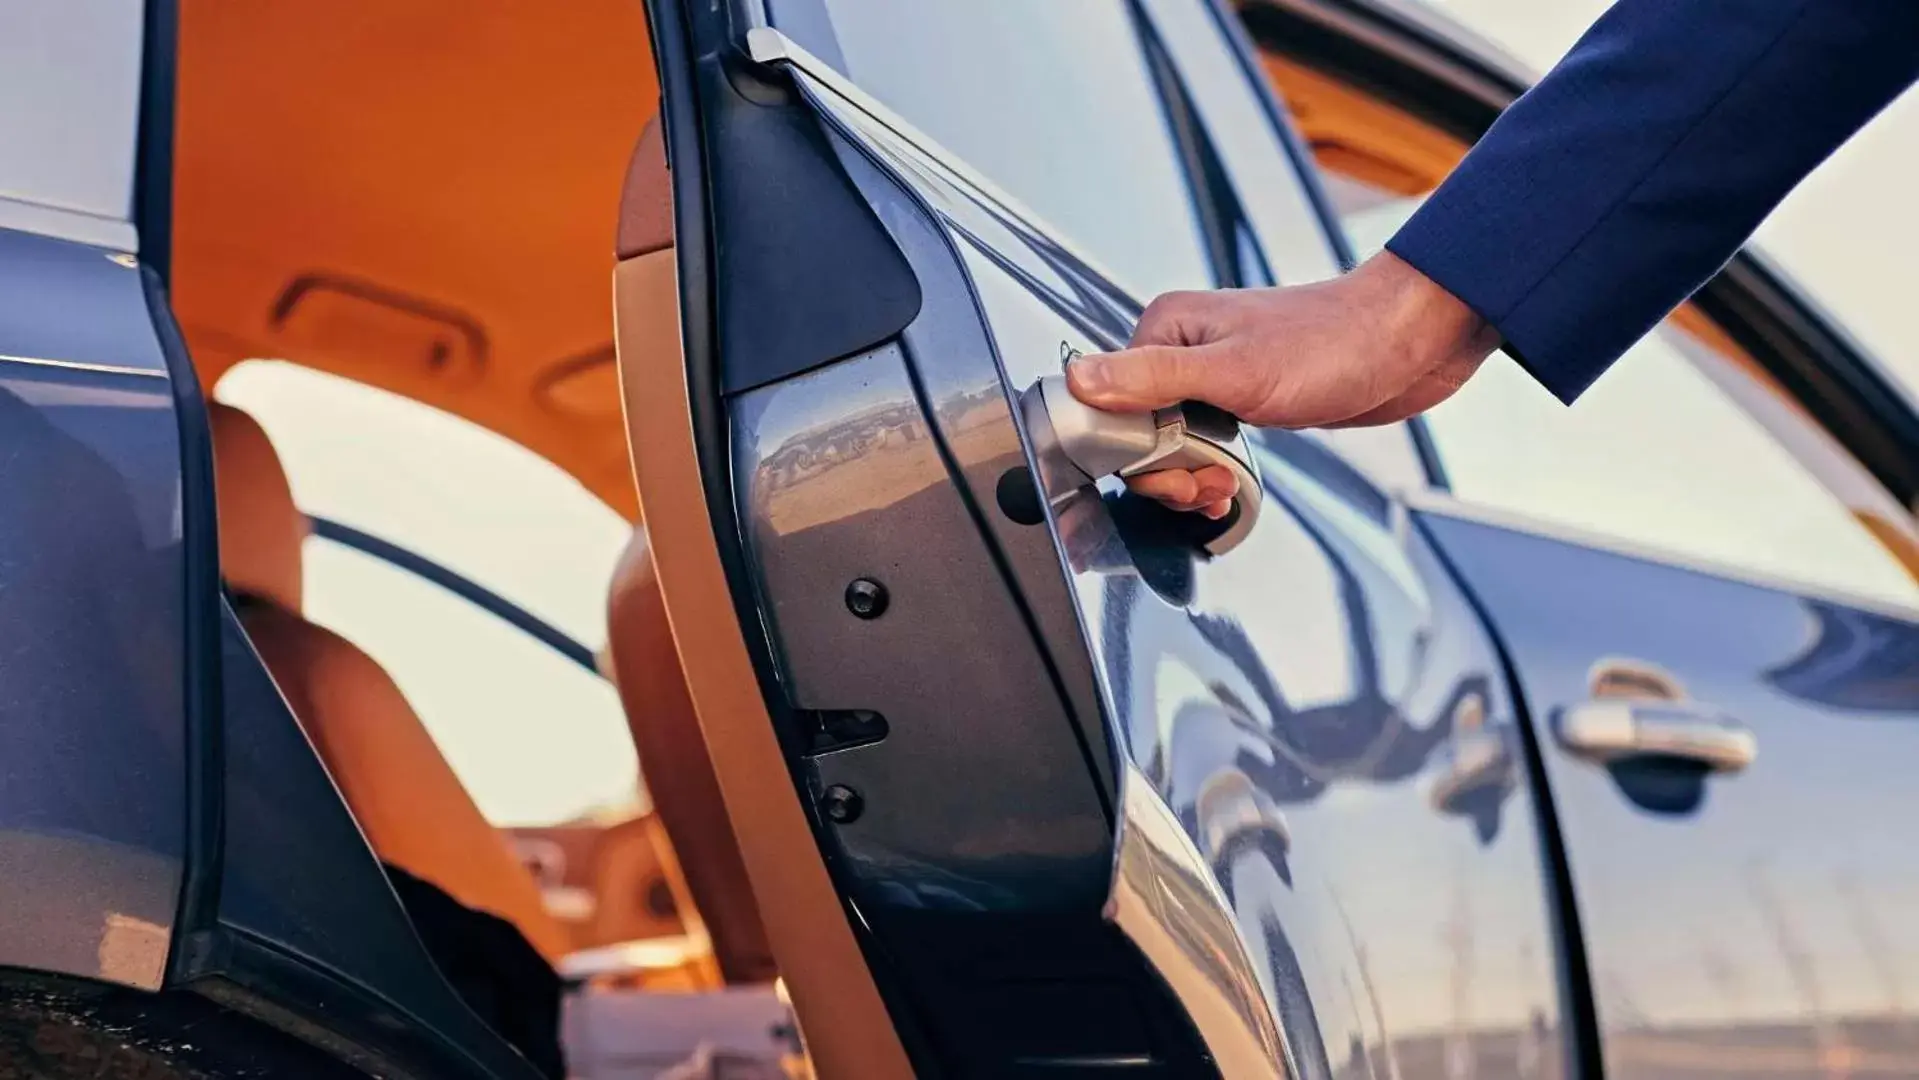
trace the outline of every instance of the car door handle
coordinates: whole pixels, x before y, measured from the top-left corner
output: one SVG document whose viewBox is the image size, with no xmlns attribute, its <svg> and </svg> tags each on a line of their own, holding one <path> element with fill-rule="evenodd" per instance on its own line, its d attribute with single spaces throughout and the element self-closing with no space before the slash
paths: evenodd
<svg viewBox="0 0 1919 1080">
<path fill-rule="evenodd" d="M 1106 475 L 1130 476 L 1176 468 L 1193 470 L 1212 465 L 1224 466 L 1234 476 L 1237 487 L 1232 509 L 1202 546 L 1212 555 L 1222 555 L 1239 545 L 1254 529 L 1263 501 L 1257 467 L 1237 419 L 1225 411 L 1200 402 L 1186 402 L 1150 413 L 1117 413 L 1096 409 L 1079 401 L 1068 390 L 1064 376 L 1042 376 L 1021 396 L 1021 408 L 1041 463 L 1046 497 L 1054 501 Z M 1059 469 L 1060 462 L 1047 460 L 1057 454 L 1070 469 Z"/>
<path fill-rule="evenodd" d="M 1556 718 L 1555 735 L 1562 746 L 1576 756 L 1605 765 L 1628 759 L 1660 759 L 1698 764 L 1715 773 L 1737 773 L 1750 766 L 1756 756 L 1756 736 L 1743 723 L 1688 702 L 1639 702 L 1623 700 L 1597 700 L 1562 709 Z"/>
</svg>

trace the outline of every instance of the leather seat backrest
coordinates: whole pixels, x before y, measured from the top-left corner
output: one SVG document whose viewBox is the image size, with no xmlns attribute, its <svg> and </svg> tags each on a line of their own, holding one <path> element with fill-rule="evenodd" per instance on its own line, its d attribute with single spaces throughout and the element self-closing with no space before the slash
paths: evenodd
<svg viewBox="0 0 1919 1080">
<path fill-rule="evenodd" d="M 339 635 L 310 623 L 300 613 L 303 598 L 301 548 L 308 530 L 272 444 L 256 420 L 230 405 L 210 406 L 223 576 L 238 600 L 245 629 L 379 858 L 434 884 L 464 904 L 508 919 L 551 961 L 570 950 L 566 929 L 545 910 L 536 884 L 502 833 L 485 819 L 394 681 L 371 657 Z"/>
<path fill-rule="evenodd" d="M 684 678 L 660 591 L 656 571 L 643 528 L 637 530 L 617 566 L 609 598 L 609 638 L 616 683 L 632 730 L 654 809 L 671 841 L 684 881 L 711 943 L 722 974 L 729 983 L 770 981 L 778 972 Z"/>
</svg>

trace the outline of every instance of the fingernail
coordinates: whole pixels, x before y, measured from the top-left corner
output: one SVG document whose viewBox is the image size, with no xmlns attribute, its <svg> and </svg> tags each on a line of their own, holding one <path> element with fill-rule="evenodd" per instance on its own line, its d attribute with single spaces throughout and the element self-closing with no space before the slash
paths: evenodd
<svg viewBox="0 0 1919 1080">
<path fill-rule="evenodd" d="M 1071 362 L 1068 369 L 1069 380 L 1077 390 L 1095 394 L 1104 392 L 1110 388 L 1110 376 L 1109 365 L 1105 360 L 1095 357 L 1082 355 Z"/>
</svg>

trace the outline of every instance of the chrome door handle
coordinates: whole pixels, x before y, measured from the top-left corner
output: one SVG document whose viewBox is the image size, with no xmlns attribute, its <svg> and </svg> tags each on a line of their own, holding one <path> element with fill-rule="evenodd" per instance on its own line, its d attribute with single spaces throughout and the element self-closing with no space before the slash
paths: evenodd
<svg viewBox="0 0 1919 1080">
<path fill-rule="evenodd" d="M 1220 532 L 1202 544 L 1209 553 L 1220 556 L 1240 544 L 1251 532 L 1261 509 L 1262 491 L 1255 461 L 1237 420 L 1219 408 L 1191 401 L 1149 413 L 1123 414 L 1094 409 L 1071 395 L 1063 376 L 1043 376 L 1021 395 L 1021 408 L 1041 459 L 1042 489 L 1049 501 L 1060 499 L 1106 475 L 1130 476 L 1174 468 L 1193 469 L 1219 464 L 1233 474 L 1238 490 Z"/>
<path fill-rule="evenodd" d="M 1555 735 L 1562 746 L 1576 756 L 1605 765 L 1631 758 L 1667 759 L 1701 765 L 1714 772 L 1737 773 L 1750 766 L 1757 754 L 1756 736 L 1740 722 L 1684 702 L 1638 702 L 1623 700 L 1597 700 L 1562 709 L 1555 719 Z"/>
</svg>

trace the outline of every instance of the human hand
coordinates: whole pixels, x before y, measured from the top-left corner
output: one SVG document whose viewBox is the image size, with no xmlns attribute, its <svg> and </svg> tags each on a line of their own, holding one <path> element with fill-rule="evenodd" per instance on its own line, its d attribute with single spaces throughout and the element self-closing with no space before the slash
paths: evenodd
<svg viewBox="0 0 1919 1080">
<path fill-rule="evenodd" d="M 1127 349 L 1107 354 L 1086 354 L 1067 366 L 1068 387 L 1081 402 L 1108 411 L 1143 412 L 1191 399 L 1212 403 L 1253 425 L 1286 428 L 1364 426 L 1396 422 L 1424 411 L 1454 394 L 1499 344 L 1497 332 L 1467 306 L 1390 252 L 1382 252 L 1342 278 L 1303 286 L 1164 294 L 1146 307 Z M 1237 487 L 1229 470 L 1214 466 L 1195 471 L 1165 470 L 1128 478 L 1129 489 L 1173 507 L 1219 518 L 1227 514 Z"/>
</svg>

